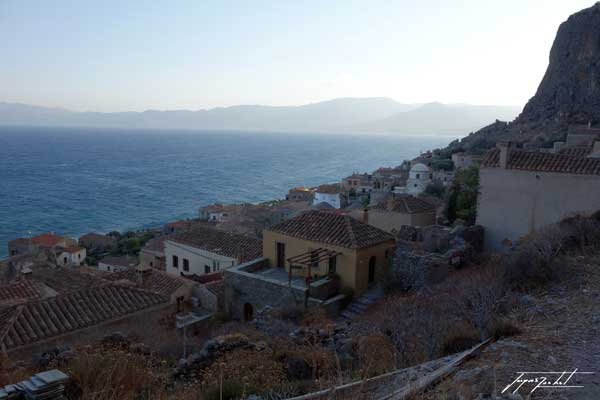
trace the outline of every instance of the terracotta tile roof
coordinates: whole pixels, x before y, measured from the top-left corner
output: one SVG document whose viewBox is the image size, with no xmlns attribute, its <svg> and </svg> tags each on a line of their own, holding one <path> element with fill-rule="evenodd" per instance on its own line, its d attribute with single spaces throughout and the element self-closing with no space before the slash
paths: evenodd
<svg viewBox="0 0 600 400">
<path fill-rule="evenodd" d="M 389 240 L 393 240 L 393 236 L 386 232 L 370 225 L 365 224 L 347 215 L 341 215 L 327 212 L 309 211 L 298 216 L 282 222 L 268 229 L 267 230 L 302 239 L 307 240 L 354 249 L 369 247 L 383 242 Z"/>
<path fill-rule="evenodd" d="M 396 212 L 406 214 L 414 214 L 435 211 L 436 206 L 422 199 L 409 195 L 404 196 L 396 196 L 391 202 L 391 204 L 383 202 L 368 208 L 375 211 L 392 212 Z"/>
<path fill-rule="evenodd" d="M 262 241 L 258 239 L 234 233 L 222 231 L 209 227 L 199 226 L 188 232 L 175 235 L 167 240 L 173 242 L 184 244 L 228 257 L 239 259 L 241 263 L 252 260 L 262 256 Z"/>
<path fill-rule="evenodd" d="M 580 157 L 586 157 L 592 152 L 593 148 L 592 146 L 567 146 L 569 147 L 565 147 L 558 151 L 558 154 L 565 155 Z"/>
<path fill-rule="evenodd" d="M 80 272 L 77 270 L 70 268 L 63 268 L 59 267 L 55 268 L 47 266 L 42 266 L 33 268 L 33 272 L 31 275 L 31 279 L 40 282 L 54 290 L 59 294 L 64 294 L 77 291 L 85 290 L 89 290 L 100 285 L 105 284 L 105 281 L 91 274 Z"/>
<path fill-rule="evenodd" d="M 101 259 L 97 262 L 110 265 L 114 265 L 127 268 L 131 268 L 137 265 L 138 261 L 137 257 L 117 256 L 108 256 Z"/>
<path fill-rule="evenodd" d="M 318 186 L 316 192 L 326 194 L 338 194 L 340 191 L 340 186 L 337 184 L 325 184 Z"/>
<path fill-rule="evenodd" d="M 44 233 L 39 235 L 38 235 L 31 238 L 31 242 L 41 245 L 51 247 L 56 245 L 65 239 L 61 236 L 57 235 L 53 233 Z"/>
<path fill-rule="evenodd" d="M 90 232 L 82 236 L 78 239 L 80 244 L 87 243 L 95 245 L 108 246 L 112 245 L 116 240 L 112 237 L 105 235 L 99 234 L 94 232 Z"/>
<path fill-rule="evenodd" d="M 94 288 L 90 290 L 77 292 L 40 301 L 33 301 L 25 304 L 13 306 L 0 312 L 0 320 L 3 326 L 0 330 L 0 347 L 4 346 L 8 350 L 31 344 L 117 318 L 168 302 L 164 296 L 139 289 L 121 286 L 104 286 Z"/>
<path fill-rule="evenodd" d="M 182 279 L 157 270 L 151 270 L 141 274 L 134 269 L 117 272 L 114 272 L 103 276 L 104 279 L 117 283 L 127 283 L 128 285 L 135 286 L 142 289 L 168 297 L 185 283 Z"/>
<path fill-rule="evenodd" d="M 36 287 L 28 280 L 23 281 L 13 282 L 0 285 L 0 305 L 14 304 L 29 300 L 40 298 L 40 293 Z"/>
<path fill-rule="evenodd" d="M 528 152 L 520 150 L 511 149 L 509 153 L 509 159 L 507 165 L 507 169 L 546 172 L 575 174 L 596 175 L 600 175 L 600 159 L 579 157 L 560 154 L 545 153 L 539 152 Z M 483 168 L 499 168 L 499 158 L 500 150 L 496 149 L 489 152 L 482 164 Z"/>
</svg>

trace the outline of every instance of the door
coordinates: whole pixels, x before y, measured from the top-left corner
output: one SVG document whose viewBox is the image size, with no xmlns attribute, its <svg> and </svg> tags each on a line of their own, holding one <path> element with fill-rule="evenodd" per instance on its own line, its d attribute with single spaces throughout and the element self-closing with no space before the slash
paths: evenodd
<svg viewBox="0 0 600 400">
<path fill-rule="evenodd" d="M 369 261 L 368 281 L 370 283 L 374 282 L 375 278 L 375 271 L 376 257 L 374 256 L 372 256 Z"/>
<path fill-rule="evenodd" d="M 277 242 L 276 246 L 277 258 L 277 267 L 284 268 L 285 268 L 285 243 L 283 243 Z"/>
</svg>

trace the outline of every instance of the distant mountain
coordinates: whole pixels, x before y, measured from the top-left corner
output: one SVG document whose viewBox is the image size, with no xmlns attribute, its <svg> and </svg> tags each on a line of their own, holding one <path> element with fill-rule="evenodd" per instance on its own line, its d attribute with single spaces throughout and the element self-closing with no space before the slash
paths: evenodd
<svg viewBox="0 0 600 400">
<path fill-rule="evenodd" d="M 403 104 L 388 98 L 340 98 L 332 100 L 298 106 L 279 107 L 256 105 L 244 105 L 195 111 L 184 110 L 104 113 L 94 112 L 77 112 L 56 108 L 49 108 L 13 103 L 0 103 L 0 125 L 75 126 L 123 128 L 245 130 L 284 132 L 326 132 L 349 133 L 378 132 L 408 134 L 423 133 L 462 133 L 498 119 L 514 117 L 518 112 L 517 107 L 505 107 L 431 104 Z"/>
<path fill-rule="evenodd" d="M 544 76 L 535 94 L 525 106 L 522 113 L 513 121 L 507 118 L 508 123 L 498 122 L 485 127 L 459 141 L 453 142 L 447 150 L 454 151 L 458 149 L 482 151 L 493 146 L 500 140 L 510 140 L 526 144 L 531 148 L 547 146 L 553 142 L 564 139 L 569 126 L 590 124 L 594 127 L 600 127 L 600 1 L 593 6 L 572 15 L 564 22 L 560 26 L 550 52 L 549 63 Z"/>
<path fill-rule="evenodd" d="M 518 107 L 504 106 L 478 106 L 462 104 L 456 105 L 446 105 L 439 103 L 429 103 L 409 111 L 400 112 L 386 118 L 349 127 L 348 130 L 359 132 L 401 133 L 420 134 L 424 133 L 435 134 L 463 134 L 477 129 L 498 119 L 502 120 L 513 119 L 522 110 Z"/>
</svg>

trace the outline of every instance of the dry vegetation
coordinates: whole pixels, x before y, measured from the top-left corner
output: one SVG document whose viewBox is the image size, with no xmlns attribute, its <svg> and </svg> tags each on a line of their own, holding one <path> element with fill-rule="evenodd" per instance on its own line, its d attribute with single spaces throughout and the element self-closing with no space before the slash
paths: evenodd
<svg viewBox="0 0 600 400">
<path fill-rule="evenodd" d="M 172 379 L 172 372 L 177 364 L 177 359 L 136 351 L 134 346 L 87 346 L 74 349 L 75 357 L 67 363 L 56 365 L 73 377 L 66 392 L 69 399 L 117 400 L 172 399 L 238 399 L 252 393 L 260 394 L 266 399 L 281 399 L 358 379 L 370 377 L 461 351 L 490 336 L 498 338 L 525 334 L 528 329 L 524 321 L 514 319 L 515 311 L 520 307 L 518 299 L 526 293 L 546 288 L 549 283 L 560 282 L 569 272 L 569 261 L 575 257 L 598 255 L 600 248 L 600 214 L 592 217 L 574 217 L 522 240 L 508 256 L 487 258 L 481 265 L 456 270 L 444 283 L 411 292 L 388 295 L 361 320 L 354 324 L 350 339 L 352 357 L 349 365 L 342 365 L 341 355 L 331 347 L 324 346 L 322 340 L 309 335 L 301 340 L 292 340 L 285 335 L 275 336 L 257 330 L 250 324 L 226 323 L 214 330 L 213 335 L 242 336 L 253 343 L 261 343 L 260 348 L 240 348 L 220 353 L 211 365 L 179 380 Z M 320 311 L 303 312 L 291 309 L 277 313 L 276 318 L 309 331 L 324 331 L 328 337 L 334 332 L 335 325 Z M 33 367 L 19 366 L 8 368 L 8 360 L 0 358 L 0 385 L 17 382 L 37 372 Z"/>
</svg>

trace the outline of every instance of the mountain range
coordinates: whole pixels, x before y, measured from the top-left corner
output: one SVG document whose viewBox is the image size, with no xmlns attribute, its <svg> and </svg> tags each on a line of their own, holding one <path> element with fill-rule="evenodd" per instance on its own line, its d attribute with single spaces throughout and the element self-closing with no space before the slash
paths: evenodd
<svg viewBox="0 0 600 400">
<path fill-rule="evenodd" d="M 460 135 L 470 132 L 497 120 L 510 120 L 516 117 L 521 109 L 513 106 L 477 106 L 466 104 L 443 104 L 439 103 L 415 104 L 400 103 L 388 98 L 339 98 L 331 100 L 298 106 L 279 106 L 243 105 L 194 111 L 186 110 L 102 113 L 98 112 L 78 112 L 60 108 L 51 108 L 15 103 L 0 103 L 0 125 L 87 127 L 149 129 L 239 130 L 285 132 L 377 133 L 404 134 L 437 134 Z"/>
</svg>

